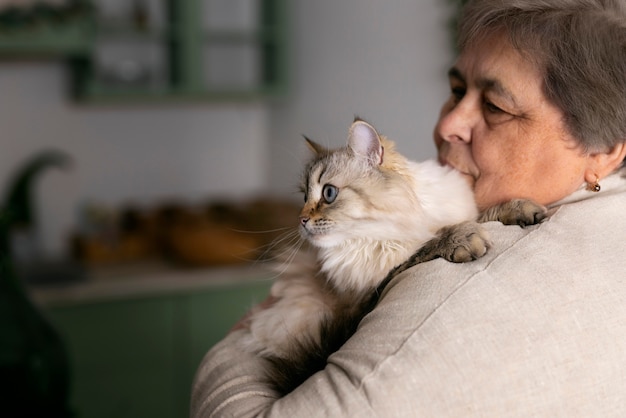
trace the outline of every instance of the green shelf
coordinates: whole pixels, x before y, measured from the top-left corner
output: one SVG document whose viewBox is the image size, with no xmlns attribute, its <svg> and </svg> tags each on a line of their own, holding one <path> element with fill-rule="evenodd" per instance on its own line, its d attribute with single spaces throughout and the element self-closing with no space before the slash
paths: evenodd
<svg viewBox="0 0 626 418">
<path fill-rule="evenodd" d="M 203 9 L 211 0 L 162 0 L 148 3 L 153 7 L 156 3 L 162 8 L 164 19 L 155 28 L 149 24 L 140 28 L 134 27 L 131 21 L 126 22 L 98 15 L 99 3 L 104 4 L 105 0 L 94 0 L 90 13 L 59 23 L 39 23 L 9 30 L 0 28 L 0 60 L 14 57 L 53 57 L 67 60 L 71 73 L 72 97 L 83 103 L 127 103 L 191 100 L 221 101 L 228 100 L 255 100 L 282 96 L 287 90 L 287 0 L 257 0 L 258 17 L 252 28 L 222 27 L 218 30 L 205 27 L 203 20 Z M 133 80 L 125 79 L 122 65 L 134 60 L 139 71 Z M 137 55 L 127 51 L 115 62 L 111 51 L 118 51 L 138 47 Z"/>
<path fill-rule="evenodd" d="M 89 54 L 93 45 L 93 23 L 87 20 L 83 20 L 62 25 L 41 24 L 31 27 L 7 30 L 0 30 L 0 54 L 5 55 L 33 56 L 42 54 L 59 56 L 74 55 L 78 54 L 83 55 Z"/>
<path fill-rule="evenodd" d="M 241 89 L 205 90 L 200 89 L 189 91 L 173 89 L 158 89 L 122 88 L 100 87 L 94 86 L 79 99 L 92 104 L 117 104 L 173 102 L 182 101 L 217 101 L 230 102 L 249 101 L 269 99 L 284 95 L 287 91 L 276 88 Z"/>
<path fill-rule="evenodd" d="M 121 24 L 105 24 L 99 25 L 95 28 L 95 36 L 96 40 L 101 39 L 115 41 L 138 40 L 161 42 L 165 42 L 172 38 L 173 36 L 171 32 L 165 29 L 138 29 L 133 27 L 133 26 Z"/>
<path fill-rule="evenodd" d="M 223 27 L 218 30 L 204 27 L 202 20 L 203 8 L 209 0 L 162 0 L 167 17 L 161 28 L 154 30 L 149 26 L 140 31 L 129 24 L 117 24 L 110 22 L 96 22 L 96 42 L 89 58 L 73 60 L 74 84 L 73 93 L 75 98 L 84 103 L 127 103 L 195 100 L 216 101 L 244 101 L 278 97 L 287 92 L 287 53 L 286 14 L 287 0 L 258 0 L 259 17 L 253 29 Z M 97 48 L 105 44 L 112 45 L 125 42 L 143 45 L 160 51 L 161 60 L 156 68 L 145 65 L 144 70 L 160 81 L 150 84 L 115 82 L 115 71 L 111 71 L 112 64 L 102 64 L 97 55 Z M 223 67 L 230 58 L 230 68 Z"/>
</svg>

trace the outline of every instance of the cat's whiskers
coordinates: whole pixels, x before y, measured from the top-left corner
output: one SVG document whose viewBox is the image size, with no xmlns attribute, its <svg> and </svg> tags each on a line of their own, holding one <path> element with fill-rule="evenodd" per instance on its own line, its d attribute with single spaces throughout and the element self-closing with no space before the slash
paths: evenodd
<svg viewBox="0 0 626 418">
<path fill-rule="evenodd" d="M 276 274 L 271 279 L 275 279 L 285 273 L 298 255 L 304 242 L 298 229 L 299 228 L 287 227 L 274 230 L 271 232 L 285 231 L 267 244 L 258 248 L 259 255 L 256 261 L 258 263 L 269 263 Z"/>
<path fill-rule="evenodd" d="M 288 241 L 289 246 L 294 240 L 294 236 L 299 235 L 293 227 L 281 227 L 281 228 L 262 230 L 248 230 L 233 228 L 227 228 L 231 231 L 242 234 L 253 235 L 274 235 L 279 232 L 286 231 L 263 245 L 248 249 L 247 253 L 250 257 L 241 256 L 237 258 L 244 262 L 256 265 L 280 257 L 275 255 L 271 257 L 267 255 L 274 253 L 274 249 L 284 241 Z"/>
<path fill-rule="evenodd" d="M 265 248 L 260 257 L 265 260 L 272 260 L 278 258 L 280 258 L 282 253 L 287 251 L 286 247 L 290 247 L 293 243 L 300 239 L 300 235 L 297 229 L 291 228 L 283 228 L 286 232 L 280 235 L 269 243 L 264 246 Z M 280 249 L 280 252 L 275 250 Z"/>
<path fill-rule="evenodd" d="M 281 262 L 276 264 L 275 272 L 276 270 L 275 279 L 281 276 L 287 272 L 296 258 L 299 254 L 301 249 L 305 242 L 305 240 L 301 238 L 299 233 L 294 235 L 293 234 L 288 246 L 284 246 L 283 250 L 275 257 L 276 260 Z"/>
<path fill-rule="evenodd" d="M 229 228 L 230 231 L 249 234 L 267 234 L 274 233 L 282 231 L 287 231 L 292 229 L 292 227 L 283 227 L 279 228 L 266 230 L 253 231 L 255 230 L 245 230 L 233 228 Z"/>
</svg>

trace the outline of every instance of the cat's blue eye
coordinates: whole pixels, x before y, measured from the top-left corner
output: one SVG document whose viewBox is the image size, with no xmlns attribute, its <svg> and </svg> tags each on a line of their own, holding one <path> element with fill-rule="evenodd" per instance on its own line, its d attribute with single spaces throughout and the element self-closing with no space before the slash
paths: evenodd
<svg viewBox="0 0 626 418">
<path fill-rule="evenodd" d="M 338 190 L 335 186 L 328 184 L 326 184 L 323 188 L 322 195 L 326 203 L 333 203 L 336 198 L 338 194 Z"/>
</svg>

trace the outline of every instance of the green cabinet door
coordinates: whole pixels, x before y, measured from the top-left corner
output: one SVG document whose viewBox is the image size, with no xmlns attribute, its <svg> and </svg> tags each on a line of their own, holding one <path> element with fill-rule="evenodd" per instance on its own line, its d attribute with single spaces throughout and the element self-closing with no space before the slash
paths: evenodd
<svg viewBox="0 0 626 418">
<path fill-rule="evenodd" d="M 71 357 L 72 371 L 72 404 L 79 418 L 123 418 L 127 417 L 176 418 L 189 416 L 188 409 L 192 379 L 204 354 L 225 335 L 235 322 L 254 304 L 266 297 L 270 285 L 269 281 L 227 285 L 190 292 L 120 300 L 76 303 L 48 308 L 47 313 L 65 339 Z"/>
<path fill-rule="evenodd" d="M 267 297 L 271 283 L 268 281 L 252 284 L 235 286 L 214 292 L 205 292 L 201 294 L 192 295 L 189 297 L 190 357 L 194 371 L 208 349 L 223 338 L 236 322 L 252 307 Z"/>
<path fill-rule="evenodd" d="M 51 311 L 52 319 L 66 339 L 73 370 L 72 394 L 73 404 L 80 418 L 119 417 L 172 417 L 177 416 L 173 394 L 176 388 L 175 373 L 175 334 L 174 323 L 176 314 L 174 301 L 166 298 L 99 303 L 57 308 Z"/>
</svg>

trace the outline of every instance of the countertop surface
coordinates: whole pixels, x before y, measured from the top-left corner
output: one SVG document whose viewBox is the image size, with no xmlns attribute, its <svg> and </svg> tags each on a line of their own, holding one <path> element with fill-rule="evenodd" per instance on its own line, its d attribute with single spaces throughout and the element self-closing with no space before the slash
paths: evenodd
<svg viewBox="0 0 626 418">
<path fill-rule="evenodd" d="M 222 267 L 200 268 L 182 268 L 156 262 L 103 267 L 88 269 L 84 280 L 63 284 L 29 286 L 28 290 L 35 303 L 47 307 L 132 298 L 147 297 L 205 290 L 214 288 L 266 282 L 269 286 L 275 274 L 267 265 L 260 263 Z"/>
</svg>

